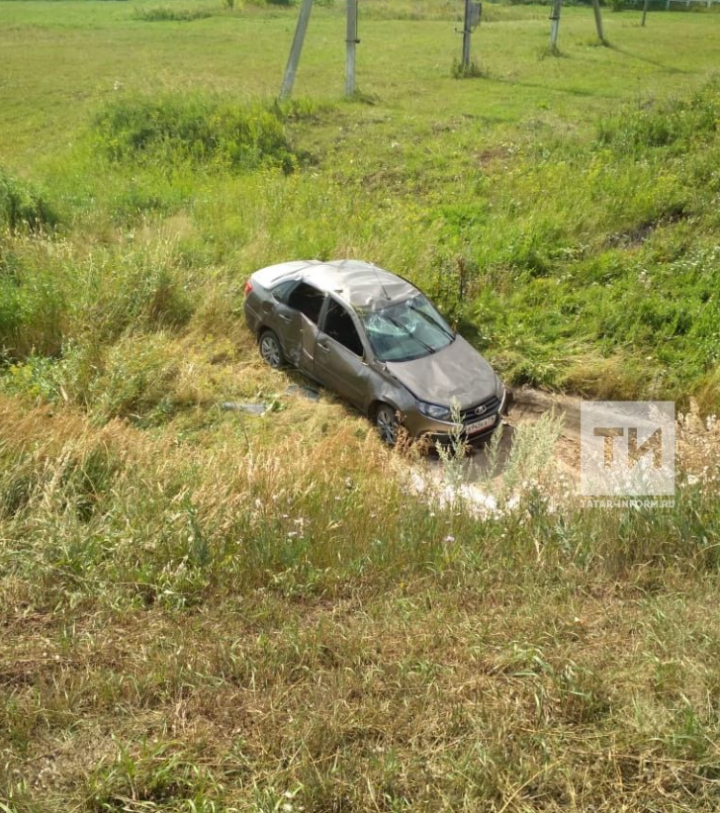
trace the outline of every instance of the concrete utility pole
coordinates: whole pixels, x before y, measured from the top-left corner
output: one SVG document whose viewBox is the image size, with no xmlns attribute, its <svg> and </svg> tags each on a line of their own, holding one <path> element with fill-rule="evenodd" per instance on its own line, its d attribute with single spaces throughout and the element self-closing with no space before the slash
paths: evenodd
<svg viewBox="0 0 720 813">
<path fill-rule="evenodd" d="M 601 42 L 604 43 L 606 42 L 604 34 L 603 20 L 600 7 L 599 0 L 592 0 L 593 7 L 598 37 Z"/>
<path fill-rule="evenodd" d="M 552 52 L 557 52 L 557 41 L 558 39 L 562 0 L 554 0 L 550 18 L 551 22 L 550 47 Z"/>
<path fill-rule="evenodd" d="M 293 88 L 296 74 L 312 7 L 313 0 L 303 0 L 303 4 L 300 11 L 292 45 L 285 72 L 279 96 L 280 100 L 290 98 Z"/>
<path fill-rule="evenodd" d="M 356 45 L 361 41 L 357 38 L 358 20 L 358 0 L 347 0 L 347 17 L 346 40 L 346 75 L 345 92 L 347 96 L 352 96 L 355 92 L 355 73 Z"/>
<path fill-rule="evenodd" d="M 471 25 L 472 5 L 472 0 L 465 0 L 464 5 L 463 41 L 462 52 L 461 69 L 464 71 L 469 69 L 471 58 L 471 39 L 472 29 Z"/>
<path fill-rule="evenodd" d="M 645 27 L 647 14 L 649 5 L 649 0 L 644 0 L 643 11 L 642 19 L 641 24 L 642 27 Z"/>
</svg>

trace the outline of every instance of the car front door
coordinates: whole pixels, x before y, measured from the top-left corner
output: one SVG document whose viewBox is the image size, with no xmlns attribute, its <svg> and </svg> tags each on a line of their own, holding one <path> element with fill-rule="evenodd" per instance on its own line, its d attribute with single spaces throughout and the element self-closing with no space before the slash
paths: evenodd
<svg viewBox="0 0 720 813">
<path fill-rule="evenodd" d="M 364 362 L 364 348 L 353 316 L 339 301 L 332 297 L 328 301 L 318 334 L 315 350 L 314 375 L 324 384 L 360 408 L 364 408 L 369 384 L 369 368 Z"/>
</svg>

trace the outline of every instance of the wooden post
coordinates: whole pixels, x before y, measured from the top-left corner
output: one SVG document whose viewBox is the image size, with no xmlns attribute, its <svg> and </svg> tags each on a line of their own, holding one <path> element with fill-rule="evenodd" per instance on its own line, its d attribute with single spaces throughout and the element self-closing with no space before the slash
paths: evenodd
<svg viewBox="0 0 720 813">
<path fill-rule="evenodd" d="M 599 0 L 592 0 L 598 38 L 602 43 L 606 42 L 604 34 L 604 29 L 602 16 L 600 7 Z"/>
<path fill-rule="evenodd" d="M 550 19 L 551 21 L 550 48 L 553 53 L 557 52 L 557 43 L 558 39 L 560 18 L 561 12 L 562 0 L 554 0 Z"/>
<path fill-rule="evenodd" d="M 641 24 L 642 27 L 645 27 L 646 23 L 647 14 L 649 5 L 649 0 L 644 0 L 643 8 L 643 12 Z"/>
<path fill-rule="evenodd" d="M 303 4 L 300 11 L 292 45 L 287 64 L 279 96 L 280 100 L 289 98 L 292 93 L 297 69 L 311 12 L 313 0 L 303 0 Z"/>
<path fill-rule="evenodd" d="M 347 96 L 352 96 L 355 92 L 355 75 L 356 53 L 356 46 L 359 41 L 357 37 L 358 7 L 358 0 L 347 0 L 346 52 L 346 75 L 345 92 Z"/>
</svg>

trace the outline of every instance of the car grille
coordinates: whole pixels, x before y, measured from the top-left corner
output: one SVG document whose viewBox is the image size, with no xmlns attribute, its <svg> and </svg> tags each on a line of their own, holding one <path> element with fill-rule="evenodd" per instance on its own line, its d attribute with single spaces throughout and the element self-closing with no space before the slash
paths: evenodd
<svg viewBox="0 0 720 813">
<path fill-rule="evenodd" d="M 497 396 L 493 396 L 466 409 L 461 411 L 461 416 L 463 424 L 471 424 L 497 412 L 501 402 Z M 479 415 L 476 411 L 483 406 Z"/>
</svg>

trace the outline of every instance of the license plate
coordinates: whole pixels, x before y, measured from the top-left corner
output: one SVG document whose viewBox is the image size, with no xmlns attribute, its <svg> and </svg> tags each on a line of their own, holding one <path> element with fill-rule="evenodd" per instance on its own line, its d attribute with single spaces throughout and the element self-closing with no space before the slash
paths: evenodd
<svg viewBox="0 0 720 813">
<path fill-rule="evenodd" d="M 497 416 L 493 415 L 478 421 L 470 425 L 466 430 L 468 435 L 473 435 L 483 431 L 494 424 Z"/>
</svg>

